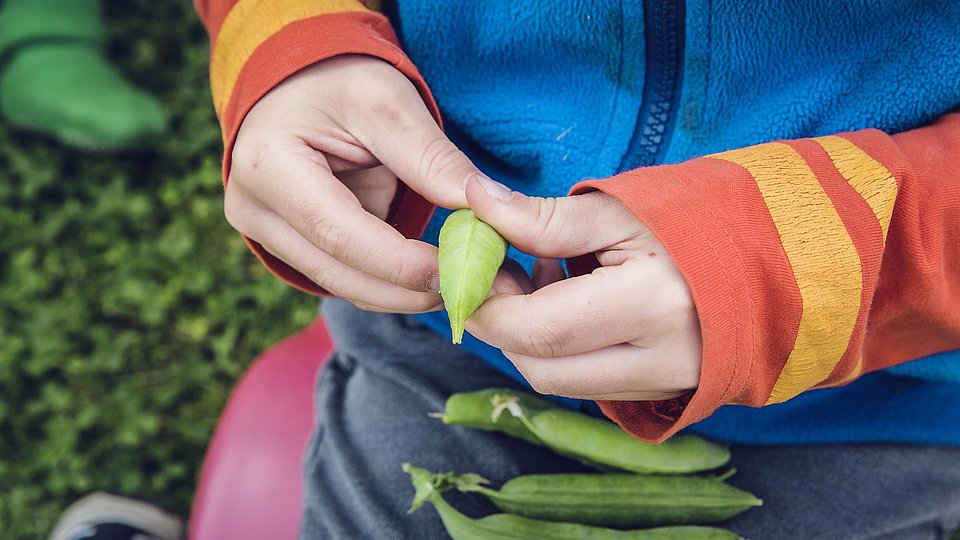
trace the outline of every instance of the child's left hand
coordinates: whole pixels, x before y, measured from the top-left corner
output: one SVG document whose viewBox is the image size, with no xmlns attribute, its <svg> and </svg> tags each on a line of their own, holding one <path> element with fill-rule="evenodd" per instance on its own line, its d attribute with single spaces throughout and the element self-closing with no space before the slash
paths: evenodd
<svg viewBox="0 0 960 540">
<path fill-rule="evenodd" d="M 686 282 L 661 244 L 637 218 L 615 198 L 600 192 L 552 199 L 528 197 L 476 178 L 468 181 L 465 194 L 472 209 L 519 250 L 539 257 L 533 276 L 537 290 L 529 294 L 497 294 L 486 301 L 466 323 L 467 330 L 480 339 L 501 349 L 538 393 L 597 400 L 661 400 L 679 396 L 699 385 L 702 343 L 696 309 Z M 601 266 L 589 274 L 565 279 L 558 262 L 550 259 L 574 257 L 594 252 Z"/>
</svg>

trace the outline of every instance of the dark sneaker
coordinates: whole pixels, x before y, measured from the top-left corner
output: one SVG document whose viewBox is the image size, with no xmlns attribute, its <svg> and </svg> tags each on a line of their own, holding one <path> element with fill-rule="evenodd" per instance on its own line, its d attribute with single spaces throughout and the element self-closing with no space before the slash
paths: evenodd
<svg viewBox="0 0 960 540">
<path fill-rule="evenodd" d="M 77 501 L 68 507 L 59 520 L 50 536 L 50 540 L 184 540 L 184 529 L 183 522 L 175 516 L 167 513 L 154 505 L 139 500 L 102 493 L 93 493 Z"/>
</svg>

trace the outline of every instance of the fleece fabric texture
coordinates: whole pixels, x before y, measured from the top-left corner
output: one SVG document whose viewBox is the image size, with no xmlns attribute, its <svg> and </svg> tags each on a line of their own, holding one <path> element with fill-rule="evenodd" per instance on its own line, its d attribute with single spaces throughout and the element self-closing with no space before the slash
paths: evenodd
<svg viewBox="0 0 960 540">
<path fill-rule="evenodd" d="M 427 81 L 402 50 L 387 18 L 365 10 L 357 0 L 197 0 L 198 10 L 214 42 L 210 77 L 225 137 L 225 179 L 236 131 L 247 110 L 272 86 L 303 67 L 342 53 L 368 54 L 393 64 L 410 78 L 439 122 L 440 114 L 427 87 L 435 85 L 452 138 L 489 174 L 529 194 L 564 195 L 570 187 L 614 192 L 660 238 L 691 285 L 704 333 L 703 377 L 689 402 L 599 402 L 602 411 L 640 438 L 656 440 L 706 417 L 691 428 L 724 439 L 758 443 L 885 441 L 959 443 L 956 352 L 948 352 L 960 343 L 960 250 L 953 240 L 960 217 L 960 170 L 952 156 L 960 152 L 960 115 L 942 115 L 957 104 L 956 7 L 927 4 L 917 14 L 883 2 L 837 5 L 781 2 L 748 9 L 734 5 L 652 1 L 628 7 L 601 2 L 477 6 L 382 2 Z M 387 220 L 408 237 L 420 237 L 434 209 L 410 189 L 401 191 Z M 316 284 L 251 241 L 250 246 L 277 275 L 305 291 L 325 294 Z M 789 402 L 757 411 L 720 405 L 777 403 L 812 387 L 846 383 L 865 373 L 857 382 L 838 390 L 810 391 Z M 519 375 L 497 351 L 471 340 L 466 348 L 519 379 Z M 439 333 L 448 333 L 446 320 L 429 315 L 424 320 Z M 891 137 L 873 128 L 831 135 L 869 125 L 901 134 Z M 426 237 L 435 239 L 441 214 Z M 742 148 L 694 160 L 699 154 Z M 782 137 L 787 142 L 749 145 Z M 867 315 L 875 325 L 864 335 Z M 896 370 L 870 373 L 900 363 Z M 910 359 L 948 350 L 928 359 Z"/>
<path fill-rule="evenodd" d="M 960 105 L 960 4 L 947 1 L 909 5 L 894 1 L 816 2 L 781 0 L 759 4 L 720 0 L 690 0 L 683 7 L 682 81 L 678 100 L 668 105 L 672 116 L 658 163 L 678 163 L 700 156 L 775 140 L 820 136 L 870 127 L 892 134 L 925 125 Z M 650 39 L 671 39 L 661 28 L 653 35 L 645 28 L 643 6 L 663 7 L 657 2 L 625 3 L 608 0 L 582 0 L 573 4 L 543 1 L 478 5 L 426 0 L 404 0 L 391 15 L 403 47 L 423 75 L 439 105 L 450 137 L 490 176 L 527 195 L 562 196 L 579 180 L 611 176 L 635 162 L 628 154 L 642 108 L 645 82 L 651 75 L 645 54 Z M 960 444 L 960 429 L 941 428 L 960 425 L 960 400 L 950 399 L 960 387 L 960 350 L 905 363 L 840 388 L 811 391 L 788 402 L 759 409 L 727 406 L 690 430 L 741 443 L 796 443 L 882 440 Z M 520 375 L 497 350 L 465 336 L 464 347 L 518 379 Z M 434 331 L 450 332 L 443 312 L 420 317 Z M 446 212 L 440 210 L 429 224 L 424 238 L 434 242 Z M 511 254 L 530 270 L 532 259 L 512 250 Z M 931 416 L 931 399 L 939 405 Z"/>
</svg>

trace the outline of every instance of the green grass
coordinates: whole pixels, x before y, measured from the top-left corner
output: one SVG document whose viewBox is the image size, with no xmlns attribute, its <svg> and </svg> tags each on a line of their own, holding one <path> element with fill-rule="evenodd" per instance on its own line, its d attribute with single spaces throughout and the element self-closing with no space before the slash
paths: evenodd
<svg viewBox="0 0 960 540">
<path fill-rule="evenodd" d="M 132 80 L 161 98 L 172 117 L 172 132 L 152 148 L 136 152 L 94 154 L 71 150 L 47 138 L 9 129 L 0 120 L 0 529 L 4 538 L 45 538 L 63 506 L 92 489 L 133 494 L 152 499 L 186 516 L 203 453 L 226 397 L 239 375 L 259 352 L 313 319 L 317 301 L 282 285 L 259 265 L 223 219 L 219 169 L 222 149 L 207 84 L 208 42 L 188 0 L 127 2 L 105 2 L 110 32 L 109 52 Z"/>
</svg>

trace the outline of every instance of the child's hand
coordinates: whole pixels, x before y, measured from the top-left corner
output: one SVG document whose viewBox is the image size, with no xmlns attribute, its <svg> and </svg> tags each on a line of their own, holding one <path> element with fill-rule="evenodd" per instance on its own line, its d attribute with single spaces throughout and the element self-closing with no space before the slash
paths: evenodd
<svg viewBox="0 0 960 540">
<path fill-rule="evenodd" d="M 701 339 L 698 317 L 687 284 L 658 240 L 616 199 L 601 192 L 551 199 L 526 197 L 472 178 L 465 187 L 471 208 L 521 251 L 553 259 L 595 253 L 602 266 L 588 275 L 565 279 L 558 262 L 540 259 L 534 271 L 535 292 L 526 295 L 498 294 L 488 299 L 467 322 L 467 329 L 480 339 L 501 349 L 539 393 L 599 400 L 658 400 L 676 397 L 698 386 L 701 361 Z"/>
<path fill-rule="evenodd" d="M 437 289 L 437 248 L 424 242 L 406 239 L 384 221 L 398 185 L 397 177 L 432 203 L 449 208 L 465 207 L 463 183 L 477 169 L 441 132 L 410 80 L 382 60 L 359 56 L 343 56 L 327 60 L 298 73 L 273 89 L 253 107 L 243 122 L 233 152 L 233 163 L 226 191 L 225 214 L 235 228 L 327 290 L 371 311 L 421 312 L 440 308 L 441 302 Z"/>
</svg>

